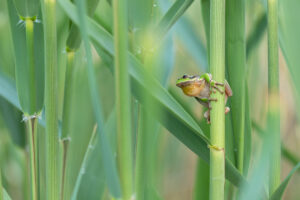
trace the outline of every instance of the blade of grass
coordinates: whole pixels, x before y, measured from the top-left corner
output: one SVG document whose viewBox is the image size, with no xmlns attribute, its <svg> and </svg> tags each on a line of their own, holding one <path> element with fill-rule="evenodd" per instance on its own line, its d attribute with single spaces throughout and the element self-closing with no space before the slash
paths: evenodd
<svg viewBox="0 0 300 200">
<path fill-rule="evenodd" d="M 96 83 L 95 74 L 93 66 L 92 57 L 87 30 L 91 27 L 87 26 L 85 11 L 86 12 L 85 6 L 85 2 L 81 0 L 77 0 L 76 3 L 77 3 L 79 27 L 82 38 L 84 44 L 84 48 L 86 53 L 88 69 L 88 76 L 90 92 L 92 100 L 92 103 L 96 120 L 98 127 L 103 127 L 103 118 L 102 109 L 99 103 L 100 101 L 98 91 L 99 91 L 98 86 Z M 99 139 L 101 143 L 103 160 L 106 177 L 107 183 L 111 193 L 113 197 L 119 198 L 121 196 L 120 185 L 117 172 L 115 161 L 113 156 L 104 130 L 98 129 Z M 73 7 L 73 11 L 75 15 L 75 10 Z M 63 2 L 66 3 L 68 2 Z"/>
<path fill-rule="evenodd" d="M 210 155 L 210 200 L 219 200 L 224 199 L 225 175 L 225 112 L 224 114 L 225 106 L 225 96 L 220 93 L 212 94 L 212 98 L 218 99 L 218 102 L 212 102 L 211 118 L 210 136 L 211 140 Z M 211 0 L 210 11 L 210 68 L 212 76 L 217 82 L 224 83 L 225 77 L 225 0 Z"/>
<path fill-rule="evenodd" d="M 25 148 L 26 138 L 25 140 L 26 135 L 25 130 L 24 123 L 15 123 L 22 121 L 22 112 L 18 110 L 5 99 L 1 97 L 0 98 L 0 108 L 1 112 L 0 112 L 3 117 L 2 118 L 3 120 L 5 125 L 9 131 L 10 134 L 13 142 L 18 146 L 23 149 Z"/>
<path fill-rule="evenodd" d="M 61 186 L 61 199 L 63 200 L 65 191 L 64 190 L 67 160 L 67 153 L 69 146 L 69 140 L 68 138 L 70 134 L 69 132 L 70 128 L 70 123 L 69 118 L 71 106 L 71 102 L 73 90 L 73 84 L 74 64 L 74 60 L 75 52 L 80 47 L 81 41 L 80 33 L 78 27 L 71 22 L 71 28 L 67 40 L 66 44 L 67 58 L 67 64 L 65 74 L 64 94 L 63 105 L 63 109 L 62 132 L 61 136 L 63 139 L 62 143 L 63 147 L 62 152 L 63 150 L 63 158 Z M 93 15 L 100 0 L 88 0 L 88 8 L 89 17 Z"/>
<path fill-rule="evenodd" d="M 35 79 L 36 75 L 35 74 L 34 55 L 34 21 L 30 18 L 26 18 L 24 22 L 25 22 L 26 36 L 26 37 L 27 57 L 29 70 L 29 78 L 28 76 L 29 81 L 30 95 L 31 96 L 29 104 L 29 111 L 31 114 L 35 112 L 36 110 L 36 83 Z"/>
<path fill-rule="evenodd" d="M 274 143 L 273 149 L 270 162 L 269 183 L 269 193 L 272 194 L 276 189 L 280 183 L 280 166 L 281 162 L 280 143 L 280 114 L 279 91 L 279 81 L 278 46 L 278 0 L 268 0 L 268 62 L 268 96 L 268 120 L 273 122 L 272 127 L 270 123 L 267 128 L 272 130 L 271 133 L 273 137 Z"/>
<path fill-rule="evenodd" d="M 174 26 L 175 30 L 175 32 L 174 30 L 176 36 L 182 43 L 192 56 L 194 58 L 198 65 L 196 66 L 201 67 L 202 72 L 203 71 L 208 71 L 208 65 L 207 52 L 203 43 L 197 34 L 195 28 L 188 19 L 183 16 L 178 21 Z"/>
<path fill-rule="evenodd" d="M 0 95 L 15 107 L 19 110 L 21 110 L 21 108 L 18 97 L 15 84 L 13 80 L 12 80 L 8 77 L 2 73 L 0 71 L 0 86 L 1 84 L 0 91 Z"/>
<path fill-rule="evenodd" d="M 283 145 L 285 144 L 281 144 L 281 150 L 282 156 L 288 160 L 292 165 L 296 165 L 300 160 L 300 159 L 289 150 Z"/>
<path fill-rule="evenodd" d="M 268 132 L 263 134 L 262 144 L 263 144 L 260 155 L 259 154 L 259 159 L 257 159 L 255 163 L 255 167 L 251 173 L 251 175 L 248 180 L 248 184 L 246 185 L 242 185 L 240 188 L 237 199 L 241 200 L 258 199 L 268 199 L 265 189 L 265 185 L 267 181 L 268 177 L 268 169 L 270 158 L 271 152 L 273 147 L 273 143 L 271 135 L 272 132 Z"/>
<path fill-rule="evenodd" d="M 245 130 L 244 149 L 244 162 L 243 175 L 247 177 L 248 172 L 250 164 L 252 148 L 252 130 L 250 114 L 251 114 L 250 109 L 251 111 L 249 102 L 248 87 L 246 83 L 245 92 Z"/>
<path fill-rule="evenodd" d="M 290 0 L 288 1 L 279 1 L 280 4 L 279 9 L 279 40 L 281 49 L 288 67 L 292 81 L 293 88 L 295 91 L 295 98 L 299 111 L 300 99 L 300 87 L 298 87 L 300 83 L 298 76 L 300 73 L 300 68 L 298 67 L 300 62 L 299 57 L 299 53 L 300 48 L 299 43 L 299 36 L 300 32 L 299 23 L 299 14 L 300 2 L 296 0 Z M 299 120 L 299 114 L 300 112 L 296 112 Z"/>
<path fill-rule="evenodd" d="M 251 30 L 249 35 L 247 39 L 246 52 L 246 57 L 248 58 L 251 53 L 255 48 L 261 40 L 266 30 L 267 26 L 267 14 L 264 12 L 258 19 L 254 24 L 252 30 Z"/>
<path fill-rule="evenodd" d="M 299 161 L 300 163 L 300 159 L 293 153 L 282 143 L 281 146 L 281 152 L 284 157 L 291 163 L 289 164 L 296 165 Z M 252 126 L 254 130 L 256 130 L 259 136 L 262 137 L 264 131 L 256 122 L 252 121 Z"/>
<path fill-rule="evenodd" d="M 228 71 L 229 83 L 233 91 L 233 95 L 230 99 L 231 103 L 231 111 L 233 132 L 234 134 L 237 152 L 236 161 L 237 159 L 237 167 L 239 171 L 243 174 L 244 162 L 244 141 L 245 119 L 245 74 L 246 54 L 245 31 L 245 0 L 227 0 L 226 3 L 226 66 L 228 66 Z"/>
<path fill-rule="evenodd" d="M 2 185 L 2 178 L 1 167 L 0 169 L 0 198 L 3 199 L 4 199 L 4 189 Z"/>
<path fill-rule="evenodd" d="M 291 171 L 284 180 L 278 187 L 271 196 L 270 200 L 281 200 L 282 198 L 282 196 L 291 178 L 296 171 L 300 169 L 300 161 Z"/>
<path fill-rule="evenodd" d="M 84 158 L 81 165 L 79 173 L 76 180 L 75 186 L 73 190 L 72 197 L 71 195 L 71 200 L 75 200 L 77 199 L 77 195 L 79 190 L 82 178 L 85 172 L 87 163 L 91 153 L 96 141 L 95 138 L 97 127 L 97 125 L 95 125 L 93 131 L 91 135 L 90 140 L 85 153 L 84 156 Z"/>
<path fill-rule="evenodd" d="M 173 34 L 180 40 L 182 44 L 185 48 L 191 55 L 197 63 L 201 70 L 203 71 L 207 70 L 208 66 L 207 59 L 206 51 L 203 43 L 196 30 L 188 18 L 182 15 L 174 25 L 174 29 Z M 161 1 L 163 2 L 159 2 L 159 5 L 163 11 L 167 9 L 169 4 L 167 2 Z"/>
<path fill-rule="evenodd" d="M 133 193 L 133 183 L 132 181 L 133 177 L 132 170 L 133 172 L 132 161 L 132 148 L 131 144 L 132 136 L 131 120 L 130 85 L 128 71 L 128 43 L 127 34 L 128 28 L 127 21 L 128 17 L 127 10 L 127 2 L 123 0 L 113 0 L 114 35 L 115 63 L 115 74 L 116 96 L 117 125 L 118 139 L 118 157 L 120 176 L 122 191 L 122 196 L 124 200 L 130 199 Z"/>
<path fill-rule="evenodd" d="M 41 111 L 43 104 L 44 76 L 43 51 L 43 42 L 40 41 L 42 37 L 43 33 L 43 28 L 41 24 L 37 24 L 36 15 L 34 16 L 24 17 L 17 12 L 13 4 L 13 1 L 7 1 L 8 8 L 10 19 L 10 25 L 12 34 L 15 57 L 16 87 L 17 85 L 18 96 L 21 106 L 23 112 L 32 115 L 37 112 Z M 22 28 L 23 24 L 25 26 L 26 30 Z M 40 66 L 37 68 L 33 67 L 36 65 Z M 26 21 L 28 21 L 27 26 Z M 31 23 L 31 28 L 29 27 Z"/>
<path fill-rule="evenodd" d="M 37 15 L 39 11 L 40 5 L 39 0 L 13 0 L 13 1 L 15 4 L 17 10 L 19 14 L 20 15 L 26 17 L 37 16 Z"/>
<path fill-rule="evenodd" d="M 78 199 L 96 199 L 103 196 L 105 192 L 105 172 L 103 166 L 103 160 L 101 154 L 101 148 L 98 140 L 93 148 L 95 148 L 91 153 L 91 158 L 94 158 L 88 160 L 86 171 L 85 169 L 85 174 L 82 178 L 82 183 L 78 195 Z M 113 154 L 116 154 L 117 144 L 116 136 L 117 138 L 116 121 L 116 112 L 114 107 L 108 117 L 105 123 L 105 128 L 109 141 L 111 145 Z"/>
<path fill-rule="evenodd" d="M 2 187 L 3 193 L 3 200 L 11 200 L 11 198 L 5 189 Z"/>
<path fill-rule="evenodd" d="M 45 100 L 46 136 L 46 185 L 47 199 L 59 199 L 59 176 L 58 165 L 59 161 L 58 150 L 59 146 L 58 123 L 58 118 L 57 97 L 58 93 L 57 86 L 57 55 L 56 14 L 56 0 L 44 0 L 44 10 L 43 14 L 44 22 L 45 54 Z"/>
<path fill-rule="evenodd" d="M 28 78 L 28 74 L 27 63 L 28 63 L 26 54 L 26 44 L 25 31 L 19 27 L 18 28 L 17 24 L 20 19 L 15 8 L 14 9 L 13 1 L 8 0 L 7 3 L 10 19 L 10 23 L 13 40 L 15 57 L 16 75 L 16 84 L 18 92 L 18 97 L 23 111 L 29 113 L 29 106 L 30 102 L 29 98 Z"/>
<path fill-rule="evenodd" d="M 181 17 L 193 2 L 195 0 L 176 0 L 176 2 L 171 6 L 167 12 L 163 17 L 158 24 L 156 29 L 158 33 L 157 34 L 157 38 L 162 39 L 171 28 L 176 21 Z"/>
<path fill-rule="evenodd" d="M 209 162 L 209 152 L 207 146 L 210 142 L 203 134 L 197 123 L 184 110 L 173 98 L 155 79 L 151 78 L 151 86 L 146 86 L 144 83 L 144 79 L 145 73 L 140 63 L 129 53 L 131 82 L 133 93 L 140 99 L 138 92 L 142 88 L 147 90 L 151 95 L 152 101 L 157 105 L 159 110 L 161 110 L 160 114 L 157 118 L 170 132 L 189 148 L 206 161 Z M 92 41 L 95 46 L 99 45 L 112 55 L 114 54 L 113 47 L 112 36 L 92 20 L 88 20 L 88 26 L 87 30 L 89 35 L 93 40 Z M 245 180 L 230 162 L 226 158 L 226 176 L 233 184 L 238 185 Z M 70 2 L 59 0 L 58 1 L 63 10 L 71 19 L 74 23 L 78 24 L 78 20 L 76 16 L 75 7 Z"/>
<path fill-rule="evenodd" d="M 80 47 L 81 41 L 80 33 L 78 27 L 74 24 L 72 22 L 69 34 L 67 40 L 66 47 L 68 50 L 69 51 L 75 51 Z M 97 7 L 99 0 L 88 0 L 87 3 L 87 12 L 88 16 L 93 16 Z"/>
</svg>

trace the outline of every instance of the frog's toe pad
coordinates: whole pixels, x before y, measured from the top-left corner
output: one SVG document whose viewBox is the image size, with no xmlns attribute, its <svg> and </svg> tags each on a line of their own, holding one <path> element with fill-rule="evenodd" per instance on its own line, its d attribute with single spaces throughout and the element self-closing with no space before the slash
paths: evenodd
<svg viewBox="0 0 300 200">
<path fill-rule="evenodd" d="M 230 108 L 229 107 L 225 107 L 225 114 L 227 114 L 230 110 Z"/>
<path fill-rule="evenodd" d="M 206 119 L 208 124 L 210 124 L 210 111 L 209 110 L 205 112 L 204 115 L 205 119 Z"/>
</svg>

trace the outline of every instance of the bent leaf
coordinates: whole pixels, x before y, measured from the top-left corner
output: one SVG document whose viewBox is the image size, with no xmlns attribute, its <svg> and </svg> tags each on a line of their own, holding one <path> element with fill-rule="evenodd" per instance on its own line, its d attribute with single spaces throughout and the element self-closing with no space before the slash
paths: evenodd
<svg viewBox="0 0 300 200">
<path fill-rule="evenodd" d="M 292 176 L 296 171 L 300 169 L 300 161 L 291 171 L 287 176 L 285 179 L 276 190 L 272 195 L 270 199 L 271 200 L 280 200 L 290 180 Z"/>
</svg>

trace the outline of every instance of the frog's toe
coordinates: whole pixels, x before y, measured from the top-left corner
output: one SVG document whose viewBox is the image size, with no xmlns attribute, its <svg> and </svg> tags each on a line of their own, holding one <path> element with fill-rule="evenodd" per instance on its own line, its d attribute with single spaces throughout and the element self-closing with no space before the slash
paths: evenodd
<svg viewBox="0 0 300 200">
<path fill-rule="evenodd" d="M 215 82 L 215 85 L 224 86 L 224 84 L 223 83 Z"/>
<path fill-rule="evenodd" d="M 227 114 L 230 110 L 230 108 L 229 107 L 225 107 L 225 114 Z"/>
<path fill-rule="evenodd" d="M 210 111 L 208 110 L 204 113 L 204 117 L 206 118 L 208 124 L 210 124 Z"/>
<path fill-rule="evenodd" d="M 213 88 L 222 94 L 224 94 L 224 91 L 220 90 L 217 86 L 213 86 Z"/>
</svg>

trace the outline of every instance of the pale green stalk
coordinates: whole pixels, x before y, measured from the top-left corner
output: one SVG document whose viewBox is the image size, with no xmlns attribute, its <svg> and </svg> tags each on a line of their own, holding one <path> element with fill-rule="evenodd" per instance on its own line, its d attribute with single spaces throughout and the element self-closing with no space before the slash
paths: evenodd
<svg viewBox="0 0 300 200">
<path fill-rule="evenodd" d="M 58 151 L 59 147 L 58 140 L 58 121 L 57 98 L 57 53 L 56 18 L 56 0 L 44 0 L 44 21 L 45 55 L 45 107 L 46 129 L 46 192 L 47 200 L 54 200 L 59 199 L 59 178 L 58 176 L 59 172 L 58 167 L 59 160 Z"/>
<path fill-rule="evenodd" d="M 236 159 L 236 165 L 238 170 L 243 174 L 244 162 L 244 141 L 245 119 L 245 74 L 246 54 L 245 31 L 245 0 L 227 0 L 226 3 L 226 65 L 228 68 L 228 74 L 229 80 L 228 80 L 233 91 L 233 95 L 231 98 L 231 106 L 232 126 L 237 150 Z"/>
<path fill-rule="evenodd" d="M 117 118 L 118 144 L 118 154 L 122 194 L 124 200 L 130 199 L 132 195 L 133 189 L 132 190 L 133 185 L 132 181 L 133 177 L 132 173 L 132 167 L 131 130 L 131 112 L 130 93 L 130 89 L 128 69 L 128 41 L 127 8 L 127 1 L 121 0 L 113 0 L 114 35 L 115 59 L 116 102 Z"/>
<path fill-rule="evenodd" d="M 33 19 L 30 18 L 26 18 L 25 20 L 26 32 L 26 37 L 27 55 L 29 71 L 29 79 L 30 97 L 30 104 L 29 109 L 31 114 L 35 112 L 36 110 L 36 84 L 34 58 L 34 23 Z"/>
<path fill-rule="evenodd" d="M 26 41 L 27 55 L 29 71 L 29 81 L 30 95 L 29 110 L 32 115 L 36 110 L 36 84 L 34 58 L 34 19 L 32 18 L 25 18 L 26 36 Z M 30 149 L 29 153 L 30 159 L 30 166 L 31 188 L 31 198 L 34 200 L 38 199 L 37 198 L 38 193 L 37 180 L 37 175 L 36 146 L 36 133 L 37 121 L 35 117 L 31 118 L 33 116 L 24 116 L 28 118 L 27 123 L 28 140 Z"/>
<path fill-rule="evenodd" d="M 0 167 L 0 200 L 3 200 L 4 199 L 3 192 L 2 180 L 2 176 L 1 169 Z"/>
<path fill-rule="evenodd" d="M 31 184 L 31 198 L 32 200 L 36 200 L 37 198 L 38 191 L 37 186 L 37 172 L 36 149 L 36 135 L 37 123 L 37 119 L 35 118 L 31 118 L 33 119 L 28 119 L 27 124 L 28 139 L 30 151 L 30 170 L 31 180 L 30 178 Z"/>
<path fill-rule="evenodd" d="M 280 168 L 281 158 L 280 135 L 280 121 L 279 84 L 279 77 L 278 54 L 278 0 L 268 0 L 268 78 L 269 88 L 268 95 L 269 93 L 268 110 L 268 125 L 269 133 L 272 134 L 273 144 L 274 145 L 272 149 L 271 156 L 269 179 L 269 194 L 272 194 L 280 184 Z"/>
<path fill-rule="evenodd" d="M 224 199 L 225 173 L 225 112 L 224 114 L 225 107 L 225 103 L 224 94 L 217 92 L 211 95 L 212 98 L 216 98 L 219 100 L 216 102 L 212 102 L 211 119 L 211 142 L 212 146 L 210 146 L 210 200 L 219 200 Z M 225 0 L 211 0 L 210 17 L 210 65 L 211 72 L 213 79 L 219 82 L 224 83 L 225 77 Z"/>
</svg>

